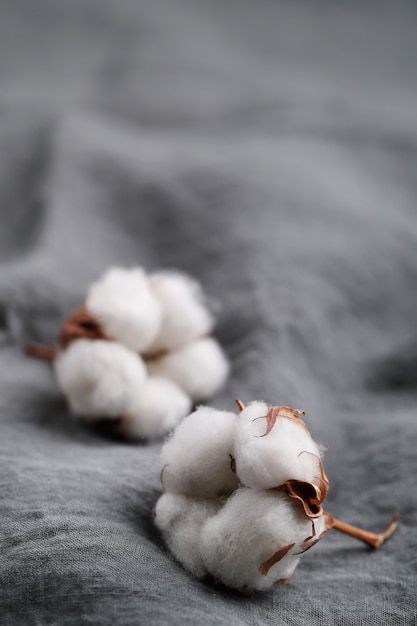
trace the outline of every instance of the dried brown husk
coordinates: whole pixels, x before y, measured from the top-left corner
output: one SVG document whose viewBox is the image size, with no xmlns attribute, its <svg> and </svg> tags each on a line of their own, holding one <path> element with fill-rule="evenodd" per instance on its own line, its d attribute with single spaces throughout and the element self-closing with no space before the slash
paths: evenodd
<svg viewBox="0 0 417 626">
<path fill-rule="evenodd" d="M 58 338 L 59 345 L 65 349 L 73 341 L 80 338 L 95 340 L 99 339 L 104 340 L 108 339 L 98 323 L 91 315 L 85 306 L 81 306 L 72 312 L 63 323 Z"/>
<path fill-rule="evenodd" d="M 274 565 L 283 559 L 286 555 L 295 545 L 295 543 L 292 543 L 285 546 L 276 551 L 272 556 L 261 564 L 258 570 L 261 575 L 266 576 L 273 565 Z"/>
<path fill-rule="evenodd" d="M 308 431 L 308 429 L 305 423 L 301 418 L 300 415 L 305 415 L 305 411 L 301 411 L 297 409 L 293 409 L 290 407 L 281 405 L 279 406 L 270 407 L 267 413 L 267 415 L 258 417 L 254 421 L 261 419 L 266 419 L 267 425 L 266 432 L 259 437 L 267 436 L 274 426 L 278 418 L 282 418 L 287 419 L 294 421 Z"/>
<path fill-rule="evenodd" d="M 324 498 L 321 498 L 320 492 L 314 484 L 308 482 L 297 480 L 289 480 L 275 489 L 279 491 L 284 491 L 290 498 L 298 500 L 302 505 L 305 515 L 310 519 L 315 519 L 320 517 L 323 513 L 323 509 L 321 503 Z"/>
<path fill-rule="evenodd" d="M 74 340 L 82 338 L 93 340 L 107 340 L 108 338 L 103 331 L 100 326 L 87 310 L 85 306 L 81 306 L 73 311 L 65 320 L 60 329 L 58 337 L 58 344 L 61 349 L 67 348 Z M 26 353 L 37 358 L 51 363 L 55 360 L 58 351 L 56 346 L 53 343 L 44 345 L 31 342 L 26 345 Z"/>
</svg>

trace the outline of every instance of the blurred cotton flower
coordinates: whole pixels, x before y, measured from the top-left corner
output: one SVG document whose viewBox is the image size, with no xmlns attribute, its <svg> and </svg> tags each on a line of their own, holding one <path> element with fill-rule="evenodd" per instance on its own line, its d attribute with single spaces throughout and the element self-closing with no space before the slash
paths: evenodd
<svg viewBox="0 0 417 626">
<path fill-rule="evenodd" d="M 58 347 L 29 345 L 28 353 L 52 362 L 58 383 L 73 413 L 91 423 L 105 423 L 121 434 L 134 438 L 161 436 L 173 429 L 190 410 L 194 401 L 206 398 L 217 392 L 224 383 L 229 373 L 229 364 L 218 342 L 210 336 L 215 321 L 206 305 L 203 291 L 198 282 L 179 272 L 163 272 L 149 276 L 141 267 L 131 269 L 111 268 L 90 287 L 84 304 L 70 314 L 61 327 L 58 339 Z"/>
<path fill-rule="evenodd" d="M 165 444 L 161 453 L 163 493 L 155 506 L 155 521 L 172 553 L 185 568 L 200 578 L 210 575 L 214 581 L 248 594 L 270 588 L 276 583 L 284 583 L 290 578 L 304 553 L 314 546 L 332 526 L 377 548 L 395 530 L 396 515 L 384 532 L 377 534 L 362 530 L 335 519 L 322 508 L 329 484 L 322 463 L 322 448 L 312 438 L 302 417 L 304 412 L 284 406 L 270 406 L 257 400 L 246 407 L 238 399 L 239 415 L 202 406 L 185 418 Z"/>
</svg>

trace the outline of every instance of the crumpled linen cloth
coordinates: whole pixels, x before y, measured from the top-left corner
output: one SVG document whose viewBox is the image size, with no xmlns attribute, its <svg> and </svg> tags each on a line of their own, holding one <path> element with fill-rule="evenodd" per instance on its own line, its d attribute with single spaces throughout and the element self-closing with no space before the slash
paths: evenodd
<svg viewBox="0 0 417 626">
<path fill-rule="evenodd" d="M 6 624 L 258 625 L 271 624 L 413 624 L 416 616 L 417 402 L 417 153 L 416 6 L 410 2 L 328 3 L 216 0 L 95 1 L 7 0 L 0 5 L 0 522 L 0 622 Z M 325 466 L 331 485 L 326 506 L 335 516 L 372 530 L 383 529 L 395 509 L 400 515 L 398 532 L 377 552 L 333 530 L 306 556 L 287 585 L 249 599 L 194 579 L 170 556 L 152 522 L 152 510 L 160 493 L 159 456 L 162 441 L 130 445 L 82 427 L 70 417 L 48 366 L 24 355 L 27 340 L 52 341 L 66 315 L 83 300 L 87 288 L 110 264 L 155 269 L 173 267 L 190 273 L 200 280 L 218 308 L 217 335 L 232 362 L 232 376 L 212 405 L 233 411 L 235 396 L 305 409 L 311 433 L 326 447 Z"/>
</svg>

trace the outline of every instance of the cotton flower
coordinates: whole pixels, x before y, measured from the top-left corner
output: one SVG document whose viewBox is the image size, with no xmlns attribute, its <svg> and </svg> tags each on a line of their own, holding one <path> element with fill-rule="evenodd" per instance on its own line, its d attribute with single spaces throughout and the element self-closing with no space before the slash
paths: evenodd
<svg viewBox="0 0 417 626">
<path fill-rule="evenodd" d="M 58 383 L 69 404 L 71 409 L 75 415 L 84 416 L 117 417 L 123 414 L 126 405 L 143 386 L 147 377 L 146 369 L 141 357 L 116 342 L 97 340 L 79 339 L 70 344 L 66 350 L 59 352 L 53 364 Z"/>
<path fill-rule="evenodd" d="M 52 363 L 58 383 L 72 412 L 89 423 L 104 424 L 115 432 L 131 438 L 149 438 L 161 436 L 173 429 L 191 410 L 193 402 L 207 398 L 219 390 L 229 374 L 229 364 L 218 342 L 209 336 L 215 322 L 206 305 L 202 289 L 198 282 L 179 272 L 169 271 L 148 275 L 139 267 L 128 269 L 112 267 L 89 288 L 85 302 L 69 314 L 62 324 L 58 338 L 58 345 L 41 346 L 31 343 L 27 348 L 28 353 Z"/>
<path fill-rule="evenodd" d="M 178 272 L 162 272 L 151 275 L 149 279 L 150 288 L 161 309 L 161 321 L 158 335 L 149 349 L 150 353 L 173 350 L 190 343 L 192 341 L 210 334 L 213 328 L 214 320 L 205 303 L 204 295 L 200 284 L 186 275 Z"/>
<path fill-rule="evenodd" d="M 322 448 L 314 442 L 302 418 L 304 412 L 284 406 L 270 406 L 258 400 L 245 407 L 239 399 L 239 414 L 200 407 L 180 424 L 163 447 L 161 455 L 161 477 L 163 492 L 155 507 L 155 522 L 175 558 L 189 571 L 200 578 L 209 575 L 214 581 L 248 594 L 270 588 L 276 583 L 284 583 L 291 577 L 305 551 L 312 547 L 333 527 L 378 548 L 396 528 L 396 515 L 383 533 L 372 533 L 341 522 L 322 508 L 328 489 L 328 482 L 321 460 Z"/>
<path fill-rule="evenodd" d="M 327 493 L 328 483 L 321 461 L 321 447 L 314 442 L 301 416 L 302 412 L 285 406 L 269 407 L 264 402 L 253 402 L 241 411 L 236 421 L 234 455 L 237 473 L 243 485 L 254 488 L 269 489 L 292 482 L 288 487 L 292 491 L 309 489 L 315 492 L 314 500 L 321 502 Z"/>
<path fill-rule="evenodd" d="M 176 383 L 196 402 L 206 399 L 216 393 L 224 384 L 229 373 L 229 364 L 217 341 L 211 337 L 207 337 L 192 342 L 178 349 L 167 353 L 159 358 L 150 360 L 147 364 L 149 371 L 152 375 L 161 376 L 169 379 Z"/>
<path fill-rule="evenodd" d="M 323 515 L 316 519 L 310 519 L 305 515 L 302 507 L 295 503 L 285 493 L 241 487 L 236 490 L 217 514 L 208 519 L 201 531 L 201 557 L 208 573 L 222 581 L 226 586 L 239 589 L 267 589 L 277 582 L 285 582 L 293 573 L 303 553 L 314 540 L 318 540 L 331 525 L 331 519 Z"/>
<path fill-rule="evenodd" d="M 161 477 L 164 490 L 169 492 L 207 498 L 215 498 L 231 492 L 237 488 L 239 484 L 232 462 L 234 431 L 236 417 L 234 413 L 216 410 L 211 408 L 202 406 L 183 420 L 176 430 L 174 435 L 169 438 L 163 447 L 161 454 L 162 473 Z"/>
<path fill-rule="evenodd" d="M 126 400 L 124 412 L 124 419 L 119 429 L 127 436 L 133 438 L 151 438 L 161 436 L 173 429 L 191 409 L 191 399 L 174 383 L 166 379 L 149 376 L 142 387 L 138 386 L 135 393 L 129 395 Z"/>
<path fill-rule="evenodd" d="M 160 327 L 162 313 L 160 305 L 151 291 L 148 279 L 143 269 L 137 267 L 132 269 L 112 268 L 106 272 L 102 278 L 90 287 L 85 304 L 87 310 L 98 323 L 107 337 L 117 341 L 136 352 L 141 352 L 147 349 L 156 337 Z"/>
<path fill-rule="evenodd" d="M 218 512 L 221 507 L 220 499 L 204 499 L 178 494 L 165 493 L 159 499 L 156 506 L 155 513 L 159 528 L 163 532 L 166 543 L 173 555 L 182 563 L 184 567 L 197 577 L 203 577 L 208 571 L 201 552 L 201 529 L 210 518 Z"/>
</svg>

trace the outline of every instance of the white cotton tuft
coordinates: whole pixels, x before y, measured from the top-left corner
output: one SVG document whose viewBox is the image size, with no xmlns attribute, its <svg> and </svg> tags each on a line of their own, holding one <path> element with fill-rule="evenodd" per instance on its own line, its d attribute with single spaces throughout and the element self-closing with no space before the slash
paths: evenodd
<svg viewBox="0 0 417 626">
<path fill-rule="evenodd" d="M 325 516 L 312 520 L 306 517 L 300 504 L 296 503 L 283 493 L 245 488 L 240 488 L 229 499 L 221 510 L 206 522 L 201 532 L 201 549 L 202 559 L 208 571 L 226 585 L 238 589 L 268 589 L 277 581 L 283 582 L 292 575 L 299 561 L 301 553 L 308 547 L 313 535 L 318 538 L 325 529 Z"/>
<path fill-rule="evenodd" d="M 116 342 L 101 340 L 78 339 L 74 341 L 63 351 L 59 353 L 54 363 L 54 368 L 58 383 L 63 393 L 66 397 L 73 414 L 85 416 L 118 417 L 124 413 L 125 406 L 143 387 L 147 376 L 146 369 L 141 357 Z"/>
<path fill-rule="evenodd" d="M 211 396 L 219 390 L 225 382 L 229 373 L 230 366 L 224 354 L 217 341 L 212 338 L 204 338 L 193 342 L 160 358 L 147 361 L 147 365 L 151 375 L 161 376 L 176 382 L 195 403 Z"/>
<path fill-rule="evenodd" d="M 321 504 L 327 493 L 328 483 L 321 464 L 319 447 L 314 442 L 300 416 L 302 412 L 283 406 L 270 407 L 263 402 L 252 402 L 237 415 L 201 406 L 180 424 L 163 447 L 161 455 L 161 480 L 164 492 L 156 506 L 156 523 L 173 555 L 190 571 L 200 577 L 208 574 L 225 585 L 247 593 L 268 589 L 277 582 L 284 583 L 293 573 L 303 553 L 314 545 L 334 523 L 333 517 L 323 511 Z"/>
<path fill-rule="evenodd" d="M 198 338 L 210 334 L 213 327 L 213 318 L 205 304 L 203 291 L 200 284 L 186 275 L 178 272 L 161 272 L 150 276 L 149 282 L 153 293 L 160 305 L 162 312 L 161 326 L 158 335 L 149 350 L 151 353 L 163 350 L 172 350 L 189 343 Z"/>
<path fill-rule="evenodd" d="M 155 508 L 155 523 L 161 532 L 168 547 L 176 559 L 193 574 L 201 579 L 207 572 L 202 559 L 200 546 L 201 528 L 209 518 L 216 514 L 221 506 L 220 500 L 209 500 L 176 494 L 165 493 L 159 499 Z"/>
<path fill-rule="evenodd" d="M 127 269 L 119 268 L 112 268 L 106 272 L 102 278 L 90 287 L 86 301 L 86 307 L 89 312 L 100 325 L 106 336 L 119 342 L 136 352 L 141 352 L 147 349 L 156 337 L 160 327 L 161 317 L 161 308 L 158 302 L 150 290 L 148 279 L 142 268 Z"/>
<path fill-rule="evenodd" d="M 160 436 L 172 430 L 182 418 L 188 414 L 191 409 L 191 399 L 174 383 L 166 379 L 155 377 L 150 377 L 145 382 L 142 388 L 138 389 L 136 394 L 126 403 L 124 414 L 125 419 L 120 429 L 125 435 L 134 438 L 150 438 Z"/>
<path fill-rule="evenodd" d="M 312 438 L 303 421 L 296 416 L 296 412 L 288 407 L 270 407 L 265 403 L 256 401 L 251 403 L 237 415 L 236 423 L 234 453 L 236 464 L 236 471 L 242 483 L 248 487 L 268 489 L 282 485 L 289 480 L 298 480 L 321 486 L 323 478 L 320 457 L 322 451 Z M 272 409 L 276 409 L 276 420 L 268 423 L 267 415 Z"/>
<path fill-rule="evenodd" d="M 207 498 L 213 498 L 223 494 L 229 493 L 238 487 L 239 482 L 233 470 L 232 459 L 234 428 L 236 418 L 235 414 L 202 406 L 183 420 L 163 447 L 161 455 L 162 473 L 161 478 L 164 490 L 171 492 L 192 495 Z"/>
</svg>

